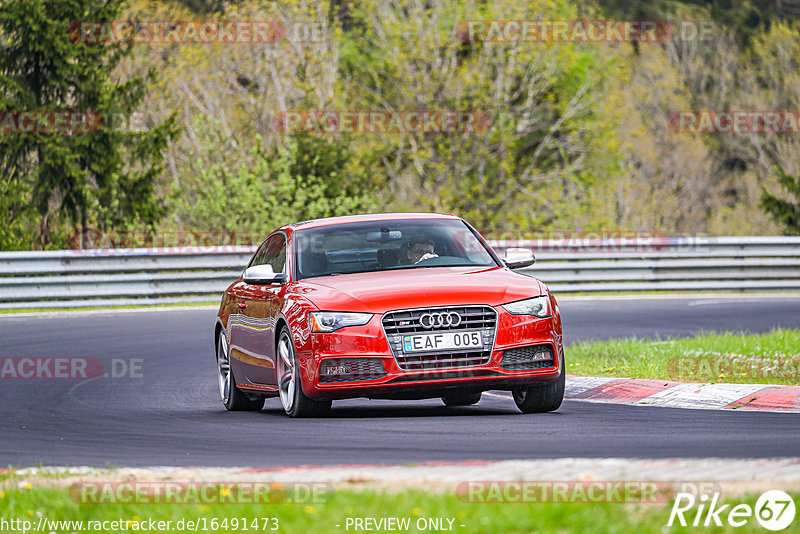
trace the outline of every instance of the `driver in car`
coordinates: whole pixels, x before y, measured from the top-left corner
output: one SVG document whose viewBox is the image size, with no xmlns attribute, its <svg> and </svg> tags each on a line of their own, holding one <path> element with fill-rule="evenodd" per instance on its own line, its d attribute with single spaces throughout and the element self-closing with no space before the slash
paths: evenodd
<svg viewBox="0 0 800 534">
<path fill-rule="evenodd" d="M 416 264 L 428 259 L 437 258 L 438 256 L 434 251 L 434 245 L 432 241 L 425 239 L 419 239 L 421 240 L 410 241 L 407 246 L 406 253 L 407 264 Z"/>
</svg>

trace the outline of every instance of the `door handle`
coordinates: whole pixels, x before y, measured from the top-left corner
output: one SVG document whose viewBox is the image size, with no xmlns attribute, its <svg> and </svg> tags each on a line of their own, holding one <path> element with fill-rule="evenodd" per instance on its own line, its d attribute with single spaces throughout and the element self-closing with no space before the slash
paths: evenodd
<svg viewBox="0 0 800 534">
<path fill-rule="evenodd" d="M 247 303 L 245 302 L 241 302 L 236 305 L 241 309 L 245 309 L 247 307 Z"/>
</svg>

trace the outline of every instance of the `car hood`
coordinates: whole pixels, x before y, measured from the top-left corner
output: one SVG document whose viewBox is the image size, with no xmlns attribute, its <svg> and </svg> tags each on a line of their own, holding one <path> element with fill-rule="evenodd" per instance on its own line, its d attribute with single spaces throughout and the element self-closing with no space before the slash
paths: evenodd
<svg viewBox="0 0 800 534">
<path fill-rule="evenodd" d="M 499 267 L 477 269 L 470 267 L 432 267 L 321 277 L 304 280 L 296 284 L 295 291 L 302 294 L 321 310 L 383 313 L 390 310 L 449 305 L 486 304 L 494 306 L 546 293 L 544 285 L 537 279 Z"/>
</svg>

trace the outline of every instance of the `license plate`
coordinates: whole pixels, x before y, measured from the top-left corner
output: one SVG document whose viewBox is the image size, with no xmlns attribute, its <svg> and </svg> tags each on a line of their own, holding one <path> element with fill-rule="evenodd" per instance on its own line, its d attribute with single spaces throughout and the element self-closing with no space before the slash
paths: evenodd
<svg viewBox="0 0 800 534">
<path fill-rule="evenodd" d="M 407 335 L 403 337 L 403 349 L 405 353 L 448 350 L 472 349 L 483 347 L 481 332 L 442 332 L 437 333 L 414 335 Z"/>
</svg>

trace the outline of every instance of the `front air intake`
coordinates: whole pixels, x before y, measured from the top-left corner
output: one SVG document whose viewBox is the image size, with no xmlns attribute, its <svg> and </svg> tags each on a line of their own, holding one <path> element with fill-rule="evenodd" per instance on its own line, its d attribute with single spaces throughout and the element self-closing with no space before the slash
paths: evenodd
<svg viewBox="0 0 800 534">
<path fill-rule="evenodd" d="M 548 344 L 530 346 L 511 349 L 504 351 L 500 366 L 507 370 L 528 370 L 549 368 L 554 367 L 554 361 L 552 347 Z"/>
<path fill-rule="evenodd" d="M 339 358 L 324 360 L 320 367 L 319 383 L 338 383 L 377 380 L 385 377 L 387 373 L 381 359 L 377 358 Z"/>
</svg>

